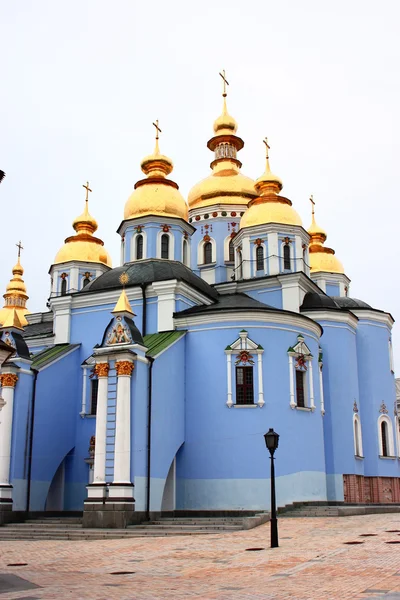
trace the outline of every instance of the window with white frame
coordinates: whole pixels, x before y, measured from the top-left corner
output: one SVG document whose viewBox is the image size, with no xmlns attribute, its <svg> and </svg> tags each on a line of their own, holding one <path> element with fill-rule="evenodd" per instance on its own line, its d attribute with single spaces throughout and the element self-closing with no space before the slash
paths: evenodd
<svg viewBox="0 0 400 600">
<path fill-rule="evenodd" d="M 93 377 L 90 381 L 90 409 L 88 414 L 95 416 L 97 412 L 98 388 L 98 379 L 97 377 Z"/>
<path fill-rule="evenodd" d="M 164 233 L 161 237 L 161 258 L 164 259 L 169 259 L 169 253 L 170 237 L 168 234 Z"/>
<path fill-rule="evenodd" d="M 199 242 L 197 250 L 197 262 L 199 266 L 206 265 L 210 265 L 216 262 L 216 243 L 214 239 L 207 235 Z"/>
<path fill-rule="evenodd" d="M 379 451 L 379 456 L 386 458 L 393 458 L 395 455 L 394 448 L 393 431 L 391 419 L 388 415 L 381 415 L 378 420 L 378 429 Z"/>
<path fill-rule="evenodd" d="M 136 238 L 135 242 L 136 248 L 135 256 L 136 260 L 139 260 L 143 258 L 143 236 L 141 233 L 136 236 Z"/>
<path fill-rule="evenodd" d="M 184 265 L 188 265 L 188 243 L 186 239 L 183 240 L 182 251 L 182 261 Z"/>
<path fill-rule="evenodd" d="M 297 343 L 288 349 L 289 371 L 290 401 L 291 408 L 315 410 L 313 374 L 313 356 L 310 350 L 304 341 L 304 338 L 300 333 L 297 337 Z"/>
<path fill-rule="evenodd" d="M 262 346 L 251 340 L 248 336 L 248 332 L 244 330 L 239 332 L 239 337 L 224 350 L 227 358 L 227 399 L 226 404 L 230 409 L 233 405 L 238 407 L 243 406 L 263 407 L 265 403 L 263 389 L 262 357 L 264 351 Z"/>
<path fill-rule="evenodd" d="M 360 418 L 358 414 L 353 414 L 353 427 L 354 449 L 355 457 L 362 458 L 363 456 L 362 435 L 361 424 Z"/>
<path fill-rule="evenodd" d="M 284 270 L 291 270 L 291 249 L 289 243 L 285 243 L 283 246 L 283 266 Z"/>
<path fill-rule="evenodd" d="M 264 248 L 261 244 L 256 247 L 256 271 L 264 271 Z"/>
</svg>

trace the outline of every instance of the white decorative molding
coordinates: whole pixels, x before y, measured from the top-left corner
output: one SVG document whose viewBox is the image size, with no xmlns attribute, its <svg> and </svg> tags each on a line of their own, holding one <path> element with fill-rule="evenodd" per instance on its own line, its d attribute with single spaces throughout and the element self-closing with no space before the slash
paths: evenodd
<svg viewBox="0 0 400 600">
<path fill-rule="evenodd" d="M 226 405 L 227 403 L 228 408 L 231 408 L 233 404 L 232 395 L 232 372 L 231 361 L 232 353 L 230 352 L 226 352 L 227 356 L 227 400 Z"/>
<path fill-rule="evenodd" d="M 297 337 L 297 342 L 293 347 L 289 347 L 288 351 L 289 365 L 289 374 L 290 402 L 289 404 L 292 409 L 300 407 L 297 406 L 295 376 L 295 371 L 297 370 L 307 374 L 308 370 L 308 383 L 305 378 L 304 385 L 304 393 L 305 407 L 313 411 L 315 410 L 313 377 L 312 372 L 312 362 L 313 356 L 310 350 L 304 340 L 304 336 L 300 334 Z"/>
<path fill-rule="evenodd" d="M 240 354 L 243 353 L 243 363 L 251 358 L 250 352 L 257 355 L 257 368 L 258 390 L 258 397 L 257 404 L 260 409 L 265 405 L 264 397 L 262 367 L 262 357 L 264 350 L 260 345 L 250 339 L 246 330 L 239 331 L 239 337 L 230 345 L 224 350 L 227 357 L 227 400 L 226 405 L 230 408 L 237 405 L 233 402 L 232 385 L 233 370 L 232 367 L 232 355 L 237 356 L 240 363 Z M 253 366 L 254 361 L 249 362 L 249 366 Z M 254 385 L 254 369 L 253 371 L 253 387 Z"/>
<path fill-rule="evenodd" d="M 131 237 L 130 258 L 131 261 L 143 260 L 147 258 L 147 233 L 143 227 L 140 232 L 136 231 Z M 142 258 L 138 260 L 136 249 L 137 238 L 140 234 L 143 239 L 143 247 Z"/>
<path fill-rule="evenodd" d="M 381 414 L 378 419 L 377 423 L 378 427 L 379 453 L 382 458 L 383 454 L 383 442 L 382 438 L 381 425 L 384 421 L 387 425 L 387 448 L 389 457 L 395 457 L 394 445 L 393 432 L 393 427 L 391 419 L 387 414 Z"/>
<path fill-rule="evenodd" d="M 323 368 L 322 355 L 320 359 L 319 357 L 318 365 L 319 369 L 319 383 L 320 399 L 321 415 L 325 415 L 324 395 L 323 384 Z"/>
<path fill-rule="evenodd" d="M 354 453 L 356 457 L 363 457 L 362 430 L 361 425 L 361 421 L 359 416 L 357 413 L 353 413 L 353 426 L 354 448 Z"/>
<path fill-rule="evenodd" d="M 201 239 L 198 244 L 197 251 L 197 266 L 206 266 L 207 264 L 214 265 L 217 259 L 217 248 L 215 239 L 207 234 L 209 238 L 208 240 Z M 204 245 L 207 243 L 211 243 L 212 249 L 212 258 L 211 263 L 204 263 Z"/>
<path fill-rule="evenodd" d="M 156 257 L 161 259 L 161 240 L 163 235 L 167 235 L 169 237 L 168 256 L 168 260 L 175 260 L 175 236 L 171 230 L 165 231 L 161 228 L 157 235 L 156 242 Z"/>
</svg>

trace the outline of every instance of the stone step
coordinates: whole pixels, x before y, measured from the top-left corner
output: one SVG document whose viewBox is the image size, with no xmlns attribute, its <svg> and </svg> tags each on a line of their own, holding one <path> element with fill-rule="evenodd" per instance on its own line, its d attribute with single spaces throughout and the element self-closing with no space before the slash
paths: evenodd
<svg viewBox="0 0 400 600">
<path fill-rule="evenodd" d="M 82 522 L 82 518 L 74 517 L 66 517 L 64 518 L 54 518 L 32 519 L 28 519 L 24 521 L 24 523 L 47 524 L 51 523 L 68 524 L 81 524 Z"/>
<path fill-rule="evenodd" d="M 171 524 L 176 525 L 183 524 L 181 525 L 194 524 L 214 524 L 223 526 L 226 525 L 236 525 L 243 526 L 243 519 L 233 519 L 229 520 L 215 519 L 200 519 L 167 519 L 153 520 L 145 523 L 148 524 Z"/>
<path fill-rule="evenodd" d="M 197 525 L 189 526 L 162 526 L 155 525 L 153 526 L 129 526 L 127 529 L 137 531 L 154 531 L 158 532 L 167 531 L 171 532 L 180 531 L 210 531 L 208 530 L 216 531 L 221 533 L 225 531 L 228 532 L 236 531 L 240 531 L 243 529 L 238 526 L 230 526 L 220 527 L 211 525 L 209 526 L 195 526 Z"/>
<path fill-rule="evenodd" d="M 203 531 L 191 530 L 193 531 L 170 531 L 164 530 L 160 532 L 154 531 L 131 531 L 127 534 L 125 530 L 116 530 L 112 533 L 108 534 L 103 533 L 102 530 L 91 530 L 90 533 L 80 531 L 78 535 L 62 532 L 44 532 L 30 533 L 19 532 L 11 533 L 8 531 L 0 531 L 0 540 L 8 541 L 11 540 L 17 541 L 19 540 L 23 541 L 60 540 L 69 540 L 73 541 L 86 540 L 124 539 L 148 537 L 155 537 L 180 536 L 220 534 L 222 532 L 213 530 Z"/>
<path fill-rule="evenodd" d="M 77 524 L 79 523 L 74 524 L 54 523 L 47 523 L 25 522 L 20 523 L 8 523 L 3 526 L 8 528 L 13 527 L 22 529 L 39 528 L 48 529 L 59 528 L 74 529 L 78 529 L 82 528 L 82 524 Z"/>
</svg>

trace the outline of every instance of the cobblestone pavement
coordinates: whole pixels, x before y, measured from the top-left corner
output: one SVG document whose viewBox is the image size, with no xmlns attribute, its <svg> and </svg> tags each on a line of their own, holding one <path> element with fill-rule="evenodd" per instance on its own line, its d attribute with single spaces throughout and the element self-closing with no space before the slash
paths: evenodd
<svg viewBox="0 0 400 600">
<path fill-rule="evenodd" d="M 280 549 L 269 549 L 269 524 L 247 531 L 214 535 L 99 541 L 2 541 L 0 552 L 0 600 L 79 599 L 101 600 L 202 599 L 319 599 L 370 599 L 400 600 L 400 513 L 338 518 L 279 518 Z M 18 578 L 41 587 L 11 592 L 7 590 L 7 580 L 22 581 Z M 11 563 L 27 563 L 26 566 L 9 566 Z"/>
</svg>

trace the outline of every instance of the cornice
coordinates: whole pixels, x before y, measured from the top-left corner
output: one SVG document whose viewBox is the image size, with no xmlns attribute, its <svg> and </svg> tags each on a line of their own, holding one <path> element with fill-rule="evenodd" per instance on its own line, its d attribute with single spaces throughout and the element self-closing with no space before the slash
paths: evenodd
<svg viewBox="0 0 400 600">
<path fill-rule="evenodd" d="M 123 236 L 125 233 L 128 227 L 138 225 L 144 225 L 147 223 L 151 223 L 158 224 L 163 223 L 173 225 L 179 225 L 185 231 L 190 234 L 190 235 L 194 233 L 195 229 L 191 224 L 184 220 L 184 219 L 166 216 L 146 215 L 142 217 L 136 217 L 123 220 L 117 230 L 117 233 Z"/>
<path fill-rule="evenodd" d="M 376 321 L 387 326 L 390 330 L 391 329 L 395 321 L 390 313 L 388 313 L 371 309 L 357 309 L 355 308 L 351 310 L 358 318 L 360 320 L 369 320 Z"/>
<path fill-rule="evenodd" d="M 267 235 L 270 233 L 299 235 L 304 243 L 308 245 L 310 238 L 310 236 L 304 227 L 295 225 L 288 225 L 276 223 L 268 223 L 266 224 L 256 225 L 243 228 L 239 231 L 235 237 L 235 245 L 243 240 L 243 238 L 247 238 L 254 235 L 260 237 Z"/>
<path fill-rule="evenodd" d="M 338 309 L 328 310 L 319 309 L 315 310 L 302 310 L 300 313 L 316 321 L 329 321 L 342 324 L 348 325 L 355 330 L 357 329 L 358 319 L 356 315 L 351 311 L 342 311 Z"/>
</svg>

